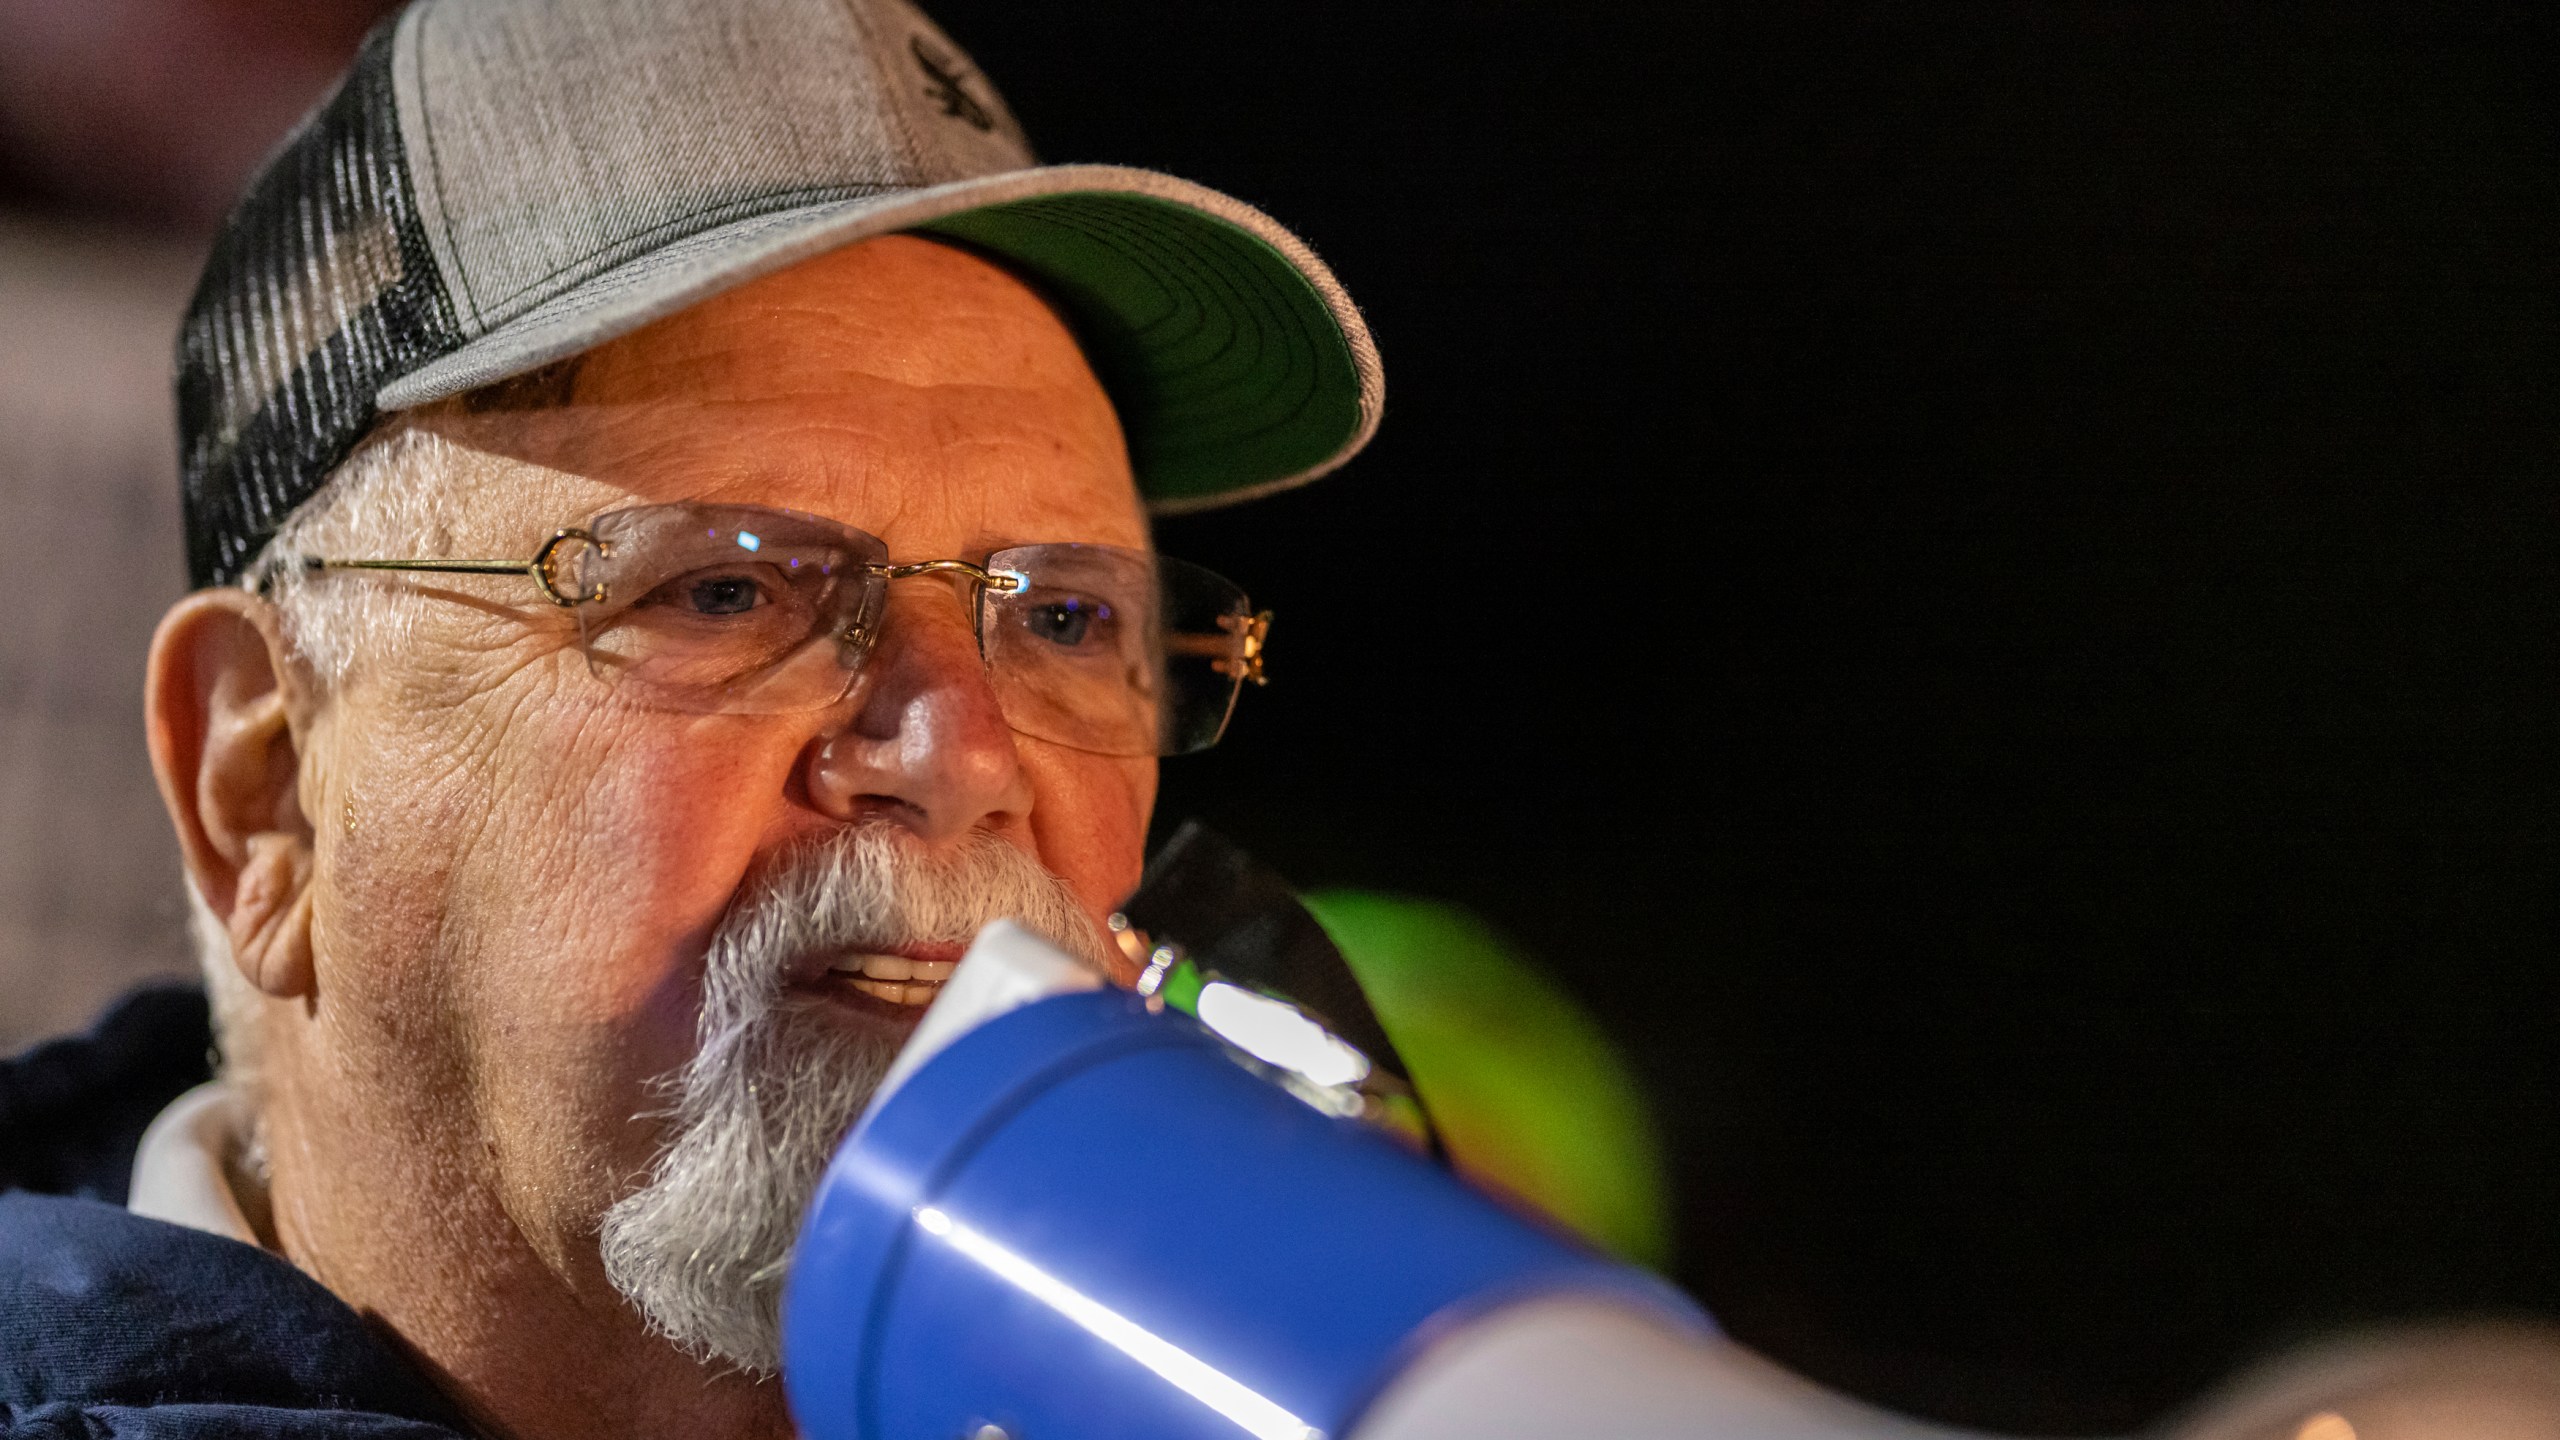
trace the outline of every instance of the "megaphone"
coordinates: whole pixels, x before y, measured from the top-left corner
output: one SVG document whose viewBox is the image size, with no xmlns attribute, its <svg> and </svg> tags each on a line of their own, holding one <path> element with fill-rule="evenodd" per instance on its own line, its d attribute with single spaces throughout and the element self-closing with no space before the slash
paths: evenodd
<svg viewBox="0 0 2560 1440">
<path fill-rule="evenodd" d="M 1015 926 L 995 924 L 971 947 L 825 1175 L 795 1251 L 784 1311 L 786 1387 L 809 1440 L 1240 1440 L 1435 1440 L 1442 1436 L 1952 1436 L 1824 1393 L 1724 1341 L 1695 1304 L 1650 1273 L 1607 1259 L 1503 1206 L 1360 1115 L 1352 1063 L 1321 1026 L 1249 992 L 1205 993 L 1193 1013 L 1106 985 L 1082 965 Z"/>
<path fill-rule="evenodd" d="M 1695 1303 L 1651 1274 L 1605 1257 L 1478 1191 L 1376 1119 L 1360 1050 L 1282 999 L 1192 974 L 1187 993 L 1121 991 L 1043 940 L 1002 922 L 980 934 L 825 1172 L 795 1249 L 784 1301 L 784 1384 L 807 1440 L 1824 1440 L 1995 1440 L 1899 1416 L 1824 1390 L 1729 1342 Z M 2516 1328 L 2377 1338 L 2269 1369 L 2165 1433 L 2175 1440 L 2560 1440 L 2560 1342 Z"/>
</svg>

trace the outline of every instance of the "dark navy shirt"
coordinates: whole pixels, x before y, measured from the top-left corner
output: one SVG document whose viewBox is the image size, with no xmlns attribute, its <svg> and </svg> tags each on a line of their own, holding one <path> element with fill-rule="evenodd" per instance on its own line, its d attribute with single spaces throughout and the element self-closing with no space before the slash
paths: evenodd
<svg viewBox="0 0 2560 1440">
<path fill-rule="evenodd" d="M 206 1076 L 206 1019 L 201 994 L 176 986 L 130 995 L 84 1036 L 53 1041 L 0 1063 L 0 1366 L 0 1440 L 319 1440 L 452 1440 L 469 1432 L 462 1419 L 389 1338 L 291 1264 L 253 1246 L 131 1214 L 122 1208 L 134 1147 L 158 1109 Z"/>
</svg>

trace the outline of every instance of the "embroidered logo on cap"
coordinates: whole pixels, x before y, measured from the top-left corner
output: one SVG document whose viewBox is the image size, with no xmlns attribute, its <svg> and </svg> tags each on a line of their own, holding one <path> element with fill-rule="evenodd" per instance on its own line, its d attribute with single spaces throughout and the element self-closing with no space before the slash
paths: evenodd
<svg viewBox="0 0 2560 1440">
<path fill-rule="evenodd" d="M 953 54 L 934 45 L 920 34 L 910 39 L 910 51 L 927 78 L 926 94 L 940 103 L 942 115 L 961 119 L 980 131 L 993 131 L 995 124 L 993 113 L 966 87 L 971 75 Z"/>
</svg>

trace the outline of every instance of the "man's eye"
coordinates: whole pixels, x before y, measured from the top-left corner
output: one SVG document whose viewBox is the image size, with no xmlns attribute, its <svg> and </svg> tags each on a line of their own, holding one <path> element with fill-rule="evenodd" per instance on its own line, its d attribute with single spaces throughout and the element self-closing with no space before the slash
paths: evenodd
<svg viewBox="0 0 2560 1440">
<path fill-rule="evenodd" d="M 752 577 L 731 574 L 693 577 L 677 583 L 676 594 L 670 597 L 681 608 L 696 614 L 720 616 L 743 614 L 763 603 L 761 589 Z"/>
<path fill-rule="evenodd" d="M 1051 601 L 1030 607 L 1025 616 L 1025 625 L 1035 635 L 1061 647 L 1076 647 L 1086 643 L 1094 624 L 1110 620 L 1109 607 L 1091 600 L 1076 598 Z"/>
</svg>

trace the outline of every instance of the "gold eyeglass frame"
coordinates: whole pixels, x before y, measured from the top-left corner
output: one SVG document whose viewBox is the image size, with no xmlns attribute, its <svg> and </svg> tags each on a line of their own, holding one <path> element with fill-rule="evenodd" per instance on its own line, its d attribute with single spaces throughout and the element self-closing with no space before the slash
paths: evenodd
<svg viewBox="0 0 2560 1440">
<path fill-rule="evenodd" d="M 360 570 L 421 573 L 521 575 L 531 579 L 548 601 L 564 609 L 607 600 L 607 587 L 600 581 L 589 594 L 574 596 L 562 592 L 554 569 L 560 549 L 573 541 L 592 546 L 602 555 L 610 555 L 610 545 L 583 528 L 569 527 L 554 531 L 530 560 L 468 559 L 345 559 L 311 556 L 301 558 L 305 571 Z M 1264 655 L 1273 612 L 1264 610 L 1252 615 L 1220 615 L 1217 624 L 1238 638 L 1237 654 L 1212 661 L 1213 670 L 1259 687 L 1268 686 Z M 890 565 L 866 564 L 866 572 L 890 581 L 941 573 L 959 574 L 981 587 L 1007 594 L 1024 588 L 1028 581 L 1019 574 L 991 571 L 975 563 L 957 559 L 938 559 Z M 1192 648 L 1177 641 L 1169 647 L 1179 652 Z"/>
<path fill-rule="evenodd" d="M 548 600 L 565 609 L 609 599 L 601 581 L 589 594 L 574 596 L 562 593 L 554 567 L 560 548 L 572 541 L 593 546 L 600 555 L 611 555 L 611 543 L 599 540 L 588 530 L 573 527 L 556 530 L 530 560 L 460 559 L 345 559 L 305 556 L 301 564 L 309 571 L 348 569 L 429 573 L 485 574 L 518 574 L 530 577 Z M 1021 589 L 1027 582 L 1019 575 L 991 571 L 964 559 L 938 559 L 894 565 L 866 564 L 866 572 L 890 581 L 931 573 L 959 573 L 980 585 L 1006 594 Z"/>
</svg>

